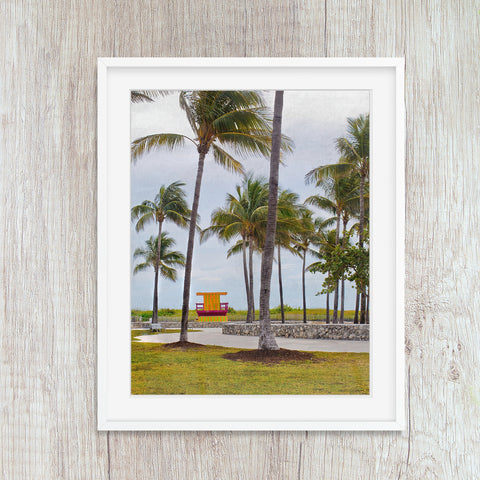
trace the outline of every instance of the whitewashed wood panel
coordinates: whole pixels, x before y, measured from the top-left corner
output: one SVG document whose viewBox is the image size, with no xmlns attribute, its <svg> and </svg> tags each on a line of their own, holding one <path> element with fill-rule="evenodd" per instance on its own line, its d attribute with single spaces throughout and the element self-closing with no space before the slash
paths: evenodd
<svg viewBox="0 0 480 480">
<path fill-rule="evenodd" d="M 479 295 L 479 156 L 480 125 L 479 48 L 480 12 L 475 1 L 392 0 L 252 1 L 170 1 L 4 0 L 0 5 L 0 102 L 1 220 L 0 371 L 0 477 L 7 479 L 371 479 L 480 478 L 480 452 Z M 96 432 L 95 410 L 96 318 L 96 58 L 102 56 L 406 56 L 407 152 L 407 253 L 406 322 L 408 429 L 405 433 L 297 432 L 216 433 Z"/>
</svg>

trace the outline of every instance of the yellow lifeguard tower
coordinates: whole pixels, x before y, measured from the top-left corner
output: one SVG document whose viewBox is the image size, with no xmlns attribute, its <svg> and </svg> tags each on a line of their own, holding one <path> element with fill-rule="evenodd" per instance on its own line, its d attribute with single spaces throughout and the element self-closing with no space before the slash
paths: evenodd
<svg viewBox="0 0 480 480">
<path fill-rule="evenodd" d="M 198 316 L 197 321 L 210 322 L 224 322 L 228 321 L 228 303 L 224 302 L 220 302 L 220 295 L 227 295 L 227 292 L 197 292 L 197 296 L 203 296 L 203 303 L 196 303 L 196 311 Z"/>
</svg>

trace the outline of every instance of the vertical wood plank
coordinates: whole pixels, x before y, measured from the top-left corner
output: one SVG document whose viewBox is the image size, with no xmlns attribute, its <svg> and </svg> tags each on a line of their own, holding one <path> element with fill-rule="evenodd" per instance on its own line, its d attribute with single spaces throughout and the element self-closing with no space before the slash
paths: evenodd
<svg viewBox="0 0 480 480">
<path fill-rule="evenodd" d="M 107 447 L 104 436 L 97 434 L 95 423 L 95 394 L 96 336 L 95 332 L 96 258 L 95 246 L 96 186 L 95 131 L 96 55 L 110 52 L 109 37 L 100 34 L 99 24 L 108 25 L 107 10 L 93 3 L 9 1 L 2 3 L 0 49 L 5 57 L 1 64 L 1 156 L 2 170 L 1 181 L 2 202 L 1 211 L 2 291 L 1 362 L 0 387 L 2 418 L 0 424 L 1 446 L 1 476 L 6 479 L 47 478 L 107 478 Z"/>
</svg>

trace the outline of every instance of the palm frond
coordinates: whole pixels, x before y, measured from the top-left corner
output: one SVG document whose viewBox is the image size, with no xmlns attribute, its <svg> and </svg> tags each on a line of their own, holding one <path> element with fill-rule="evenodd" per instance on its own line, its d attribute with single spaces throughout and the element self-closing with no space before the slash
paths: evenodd
<svg viewBox="0 0 480 480">
<path fill-rule="evenodd" d="M 177 278 L 177 273 L 176 269 L 165 265 L 161 265 L 160 268 L 160 276 L 164 278 L 175 282 Z"/>
<path fill-rule="evenodd" d="M 135 230 L 138 232 L 142 231 L 145 227 L 145 225 L 153 221 L 155 221 L 155 213 L 153 212 L 149 212 L 139 217 L 135 226 Z"/>
<path fill-rule="evenodd" d="M 326 197 L 318 195 L 314 195 L 307 198 L 304 203 L 310 205 L 335 213 L 337 208 L 335 203 L 330 199 Z"/>
<path fill-rule="evenodd" d="M 152 267 L 153 266 L 149 263 L 143 263 L 136 265 L 133 271 L 133 274 L 137 274 L 138 273 L 146 270 Z"/>
<path fill-rule="evenodd" d="M 173 150 L 178 147 L 185 145 L 185 140 L 189 140 L 195 143 L 192 139 L 184 135 L 169 133 L 165 133 L 163 134 L 156 134 L 150 135 L 134 140 L 131 145 L 132 160 L 134 161 L 141 155 L 146 152 L 157 149 L 166 148 L 170 150 Z"/>
<path fill-rule="evenodd" d="M 185 257 L 182 252 L 176 251 L 166 251 L 162 256 L 162 263 L 168 266 L 175 265 L 184 266 L 185 264 Z"/>
<path fill-rule="evenodd" d="M 220 133 L 216 138 L 219 143 L 230 147 L 238 154 L 242 156 L 247 156 L 251 154 L 265 157 L 269 157 L 271 149 L 271 136 L 263 132 L 251 132 L 247 133 L 243 132 L 227 132 L 225 133 Z"/>
<path fill-rule="evenodd" d="M 187 92 L 181 91 L 179 97 L 179 103 L 180 107 L 185 113 L 188 121 L 192 129 L 196 136 L 200 135 L 199 134 L 198 127 L 196 123 L 195 116 L 194 112 L 189 104 Z"/>
<path fill-rule="evenodd" d="M 153 102 L 157 99 L 163 97 L 172 93 L 172 91 L 158 90 L 131 90 L 131 103 L 140 103 L 145 102 L 149 103 Z"/>
<path fill-rule="evenodd" d="M 227 152 L 217 145 L 213 144 L 211 146 L 213 153 L 215 162 L 228 170 L 232 172 L 237 173 L 244 174 L 243 165 L 239 161 L 235 159 Z"/>
<path fill-rule="evenodd" d="M 272 121 L 273 121 L 266 108 L 262 107 L 255 108 L 251 108 L 229 111 L 221 115 L 213 121 L 212 125 L 216 130 L 221 132 L 248 131 L 253 130 L 269 132 L 271 135 Z"/>
<path fill-rule="evenodd" d="M 321 182 L 331 177 L 337 177 L 343 175 L 352 170 L 353 166 L 349 163 L 339 163 L 334 164 L 326 165 L 315 168 L 309 171 L 305 176 L 305 183 L 307 184 L 316 183 L 318 187 L 321 183 Z"/>
<path fill-rule="evenodd" d="M 227 258 L 229 258 L 233 255 L 240 253 L 243 251 L 243 240 L 238 240 L 233 246 L 228 249 L 227 254 Z M 247 244 L 248 246 L 248 241 Z"/>
<path fill-rule="evenodd" d="M 155 205 L 150 205 L 151 202 L 145 201 L 146 202 L 142 202 L 142 204 L 132 207 L 131 212 L 131 219 L 132 221 L 140 217 L 141 216 L 155 211 Z"/>
</svg>

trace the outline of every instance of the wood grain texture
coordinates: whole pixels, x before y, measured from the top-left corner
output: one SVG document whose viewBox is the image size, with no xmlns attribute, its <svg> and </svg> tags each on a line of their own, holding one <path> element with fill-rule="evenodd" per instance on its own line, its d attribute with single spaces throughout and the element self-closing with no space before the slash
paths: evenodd
<svg viewBox="0 0 480 480">
<path fill-rule="evenodd" d="M 236 2 L 179 0 L 175 1 L 5 0 L 0 4 L 0 44 L 1 166 L 1 219 L 0 438 L 0 478 L 10 479 L 373 479 L 480 479 L 479 297 L 478 292 L 480 258 L 478 232 L 480 102 L 479 13 L 476 1 L 391 0 L 253 1 Z M 96 317 L 96 58 L 100 56 L 405 56 L 407 121 L 406 323 L 408 431 L 401 433 L 299 432 L 215 433 L 97 432 L 95 415 Z"/>
</svg>

